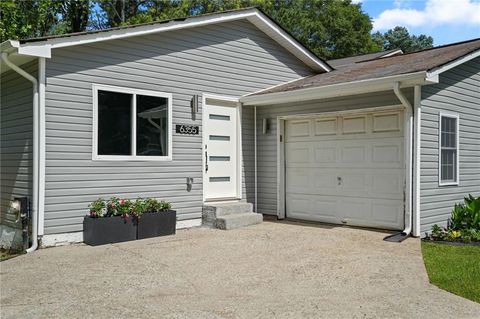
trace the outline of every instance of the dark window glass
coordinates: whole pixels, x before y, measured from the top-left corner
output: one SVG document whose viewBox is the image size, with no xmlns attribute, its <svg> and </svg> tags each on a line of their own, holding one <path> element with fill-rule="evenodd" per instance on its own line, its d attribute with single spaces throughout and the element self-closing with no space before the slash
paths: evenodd
<svg viewBox="0 0 480 319">
<path fill-rule="evenodd" d="M 98 90 L 98 155 L 131 155 L 131 115 L 132 95 L 128 94 Z"/>
<path fill-rule="evenodd" d="M 457 119 L 450 117 L 442 117 L 441 120 L 441 180 L 444 182 L 453 182 L 457 180 L 457 135 Z"/>
<path fill-rule="evenodd" d="M 138 156 L 168 156 L 168 140 L 167 135 L 169 130 L 167 118 L 168 116 L 168 98 L 150 96 L 136 95 L 137 111 L 137 134 L 136 139 L 137 147 L 136 151 Z"/>
</svg>

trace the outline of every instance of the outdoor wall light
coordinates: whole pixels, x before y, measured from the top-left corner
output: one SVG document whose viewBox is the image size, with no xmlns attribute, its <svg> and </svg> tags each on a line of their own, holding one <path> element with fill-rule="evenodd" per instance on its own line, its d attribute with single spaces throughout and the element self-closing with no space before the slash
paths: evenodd
<svg viewBox="0 0 480 319">
<path fill-rule="evenodd" d="M 263 118 L 262 121 L 262 132 L 263 134 L 267 134 L 270 130 L 270 119 L 266 118 Z"/>
<path fill-rule="evenodd" d="M 192 113 L 198 113 L 199 107 L 199 96 L 194 94 L 191 100 L 191 105 Z"/>
</svg>

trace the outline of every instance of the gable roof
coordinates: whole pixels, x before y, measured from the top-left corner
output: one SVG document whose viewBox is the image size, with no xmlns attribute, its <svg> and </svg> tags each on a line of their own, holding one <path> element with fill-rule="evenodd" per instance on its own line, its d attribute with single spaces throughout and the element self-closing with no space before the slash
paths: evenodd
<svg viewBox="0 0 480 319">
<path fill-rule="evenodd" d="M 400 49 L 393 49 L 391 50 L 359 55 L 343 58 L 328 60 L 327 61 L 328 64 L 335 69 L 341 67 L 354 63 L 362 62 L 364 61 L 387 57 L 395 55 L 403 54 L 403 51 Z"/>
<path fill-rule="evenodd" d="M 376 59 L 349 64 L 327 73 L 310 76 L 302 79 L 255 93 L 254 95 L 261 95 L 273 93 L 285 92 L 352 82 L 364 81 L 402 75 L 413 74 L 420 72 L 424 73 L 428 76 L 435 76 L 442 72 L 447 70 L 447 65 L 453 65 L 456 61 L 466 57 L 473 58 L 480 55 L 480 38 L 467 41 L 446 45 L 405 54 Z"/>
<path fill-rule="evenodd" d="M 18 41 L 6 41 L 1 44 L 2 51 L 16 49 L 19 54 L 34 56 L 51 57 L 51 49 L 131 37 L 195 27 L 212 24 L 238 20 L 246 19 L 303 62 L 317 72 L 329 72 L 332 68 L 325 61 L 318 57 L 272 19 L 259 9 L 254 7 L 206 14 L 195 16 L 142 24 L 99 30 L 22 40 Z"/>
</svg>

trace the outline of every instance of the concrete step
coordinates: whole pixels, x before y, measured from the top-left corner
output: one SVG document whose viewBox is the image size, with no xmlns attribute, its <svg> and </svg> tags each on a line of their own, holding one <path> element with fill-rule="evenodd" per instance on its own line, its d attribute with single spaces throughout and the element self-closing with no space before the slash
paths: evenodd
<svg viewBox="0 0 480 319">
<path fill-rule="evenodd" d="M 221 216 L 216 219 L 214 226 L 219 229 L 228 230 L 234 229 L 261 223 L 263 220 L 263 215 L 251 212 L 249 213 L 233 214 Z"/>
<path fill-rule="evenodd" d="M 251 203 L 241 202 L 235 202 L 237 203 L 213 204 L 207 204 L 203 206 L 202 215 L 203 224 L 207 225 L 214 226 L 215 220 L 219 217 L 229 215 L 248 213 L 253 213 L 253 206 Z"/>
</svg>

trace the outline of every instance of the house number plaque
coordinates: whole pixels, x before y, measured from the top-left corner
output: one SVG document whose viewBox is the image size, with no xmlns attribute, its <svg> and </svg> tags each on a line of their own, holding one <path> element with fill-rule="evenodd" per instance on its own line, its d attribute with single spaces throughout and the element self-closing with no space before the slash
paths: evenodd
<svg viewBox="0 0 480 319">
<path fill-rule="evenodd" d="M 199 133 L 199 126 L 191 125 L 180 124 L 176 124 L 175 128 L 176 132 L 176 133 L 183 134 L 194 135 L 198 135 Z"/>
</svg>

